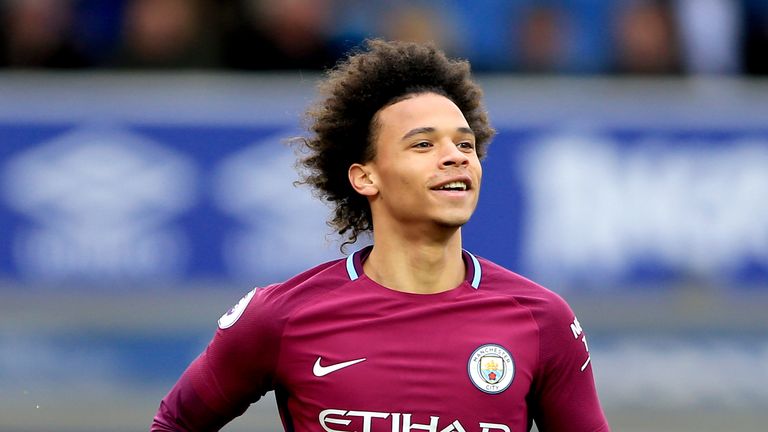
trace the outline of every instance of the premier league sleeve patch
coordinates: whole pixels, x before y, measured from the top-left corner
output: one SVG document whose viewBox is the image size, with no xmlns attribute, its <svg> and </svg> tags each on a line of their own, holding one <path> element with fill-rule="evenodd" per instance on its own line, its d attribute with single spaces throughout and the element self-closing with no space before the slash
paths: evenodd
<svg viewBox="0 0 768 432">
<path fill-rule="evenodd" d="M 236 304 L 223 315 L 222 315 L 218 321 L 218 325 L 220 329 L 225 329 L 230 327 L 235 324 L 242 314 L 251 300 L 255 293 L 258 288 L 255 288 L 252 290 L 239 300 L 237 304 Z"/>
<path fill-rule="evenodd" d="M 470 357 L 468 363 L 468 373 L 471 380 L 478 389 L 486 393 L 493 394 L 497 394 L 502 392 L 510 386 L 513 380 L 515 372 L 514 362 L 512 357 L 508 350 L 501 346 L 496 344 L 486 344 L 477 348 Z"/>
</svg>

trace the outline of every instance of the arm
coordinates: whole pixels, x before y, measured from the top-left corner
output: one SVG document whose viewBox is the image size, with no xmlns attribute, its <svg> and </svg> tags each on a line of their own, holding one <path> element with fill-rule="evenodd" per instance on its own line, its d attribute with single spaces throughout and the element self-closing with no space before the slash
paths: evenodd
<svg viewBox="0 0 768 432">
<path fill-rule="evenodd" d="M 599 402 L 594 382 L 591 359 L 585 333 L 569 306 L 560 297 L 555 297 L 552 303 L 548 303 L 547 310 L 543 310 L 536 314 L 540 329 L 541 348 L 540 353 L 540 365 L 535 378 L 531 404 L 533 415 L 538 428 L 542 432 L 606 432 L 610 429 Z"/>
<path fill-rule="evenodd" d="M 201 356 L 193 362 L 162 401 L 151 426 L 151 432 L 184 432 L 218 430 L 235 417 L 243 413 L 234 412 L 230 415 L 220 414 L 206 404 L 198 394 L 193 385 L 193 377 L 200 368 L 204 367 L 205 359 Z"/>
<path fill-rule="evenodd" d="M 162 402 L 153 420 L 151 431 L 203 431 L 218 430 L 245 411 L 247 407 L 273 388 L 273 375 L 276 353 L 279 343 L 279 327 L 265 304 L 262 289 L 249 294 L 219 321 L 219 328 L 206 350 L 192 362 Z M 237 317 L 231 318 L 231 313 L 238 313 Z"/>
</svg>

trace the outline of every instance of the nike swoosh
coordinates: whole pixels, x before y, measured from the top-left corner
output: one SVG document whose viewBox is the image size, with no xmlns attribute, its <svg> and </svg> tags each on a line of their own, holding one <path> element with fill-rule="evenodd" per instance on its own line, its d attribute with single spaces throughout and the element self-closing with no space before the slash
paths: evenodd
<svg viewBox="0 0 768 432">
<path fill-rule="evenodd" d="M 313 367 L 313 374 L 318 377 L 322 377 L 339 370 L 353 365 L 362 362 L 366 360 L 366 358 L 362 358 L 354 360 L 339 363 L 327 366 L 323 366 L 320 364 L 322 357 L 318 357 Z"/>
</svg>

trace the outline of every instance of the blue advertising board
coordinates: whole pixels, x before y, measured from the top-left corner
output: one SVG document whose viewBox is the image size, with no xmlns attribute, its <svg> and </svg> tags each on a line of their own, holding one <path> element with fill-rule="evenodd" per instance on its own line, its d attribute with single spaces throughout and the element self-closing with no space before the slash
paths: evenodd
<svg viewBox="0 0 768 432">
<path fill-rule="evenodd" d="M 204 348 L 216 328 L 216 320 L 253 286 L 280 281 L 319 262 L 343 256 L 338 240 L 325 222 L 331 211 L 304 187 L 296 187 L 295 155 L 284 140 L 302 133 L 299 116 L 314 93 L 312 77 L 292 75 L 169 75 L 0 74 L 0 366 L 0 429 L 104 430 L 104 423 L 119 429 L 121 412 L 128 431 L 143 426 L 180 373 Z M 768 279 L 768 86 L 733 82 L 690 85 L 680 81 L 536 80 L 483 77 L 489 112 L 498 133 L 483 164 L 483 184 L 478 210 L 463 230 L 464 246 L 564 295 L 588 333 L 597 386 L 609 414 L 625 408 L 631 419 L 666 418 L 675 410 L 688 409 L 694 418 L 715 406 L 738 409 L 729 420 L 766 406 L 766 299 Z M 273 411 L 274 404 L 261 402 L 257 417 Z M 249 425 L 242 430 L 272 430 L 279 425 L 270 426 Z M 109 418 L 100 426 L 94 412 Z M 745 423 L 743 430 L 760 430 Z"/>
<path fill-rule="evenodd" d="M 329 209 L 313 199 L 309 190 L 295 187 L 294 154 L 283 140 L 300 132 L 287 125 L 233 126 L 150 125 L 132 124 L 96 128 L 73 124 L 0 124 L 3 143 L 0 155 L 0 239 L 0 275 L 7 279 L 36 282 L 155 284 L 162 281 L 245 280 L 263 284 L 283 279 L 317 262 L 341 256 L 337 239 L 324 223 Z M 681 283 L 689 279 L 742 284 L 766 282 L 768 275 L 768 171 L 768 130 L 598 130 L 588 134 L 529 128 L 501 128 L 485 162 L 480 208 L 465 230 L 465 247 L 530 277 L 563 287 L 590 288 Z"/>
<path fill-rule="evenodd" d="M 138 284 L 191 280 L 224 280 L 243 277 L 262 282 L 286 276 L 300 266 L 333 257 L 322 246 L 325 232 L 323 206 L 313 202 L 308 193 L 293 187 L 292 152 L 280 142 L 288 133 L 286 126 L 240 127 L 217 127 L 124 125 L 106 128 L 38 124 L 34 125 L 0 125 L 0 132 L 4 137 L 2 167 L 2 203 L 0 215 L 0 236 L 5 239 L 0 246 L 0 271 L 7 278 L 36 282 L 119 283 Z"/>
<path fill-rule="evenodd" d="M 281 117 L 254 109 L 258 121 L 243 121 L 245 101 L 208 120 L 196 111 L 194 121 L 184 109 L 195 104 L 168 102 L 162 117 L 153 111 L 149 120 L 135 114 L 154 104 L 148 96 L 142 104 L 124 106 L 107 120 L 97 99 L 75 106 L 76 116 L 48 115 L 30 105 L 28 114 L 0 114 L 0 278 L 7 281 L 46 286 L 64 283 L 101 289 L 221 282 L 264 284 L 282 280 L 319 262 L 342 256 L 339 240 L 325 223 L 331 211 L 304 187 L 296 187 L 295 155 L 284 140 L 302 133 L 292 115 Z M 645 126 L 624 126 L 593 121 L 590 127 L 569 128 L 562 122 L 512 122 L 497 105 L 492 112 L 503 112 L 497 135 L 484 162 L 484 177 L 479 209 L 464 230 L 464 247 L 557 290 L 597 290 L 668 289 L 691 282 L 764 289 L 768 284 L 768 129 L 727 124 L 669 124 L 669 120 L 648 112 Z M 261 105 L 273 105 L 273 94 L 264 94 Z M 175 118 L 172 109 L 178 105 L 181 114 Z"/>
</svg>

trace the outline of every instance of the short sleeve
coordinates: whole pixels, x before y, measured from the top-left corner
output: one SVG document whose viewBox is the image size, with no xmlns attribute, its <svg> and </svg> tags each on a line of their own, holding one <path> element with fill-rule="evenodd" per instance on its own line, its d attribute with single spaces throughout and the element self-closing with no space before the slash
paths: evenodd
<svg viewBox="0 0 768 432">
<path fill-rule="evenodd" d="M 553 294 L 551 301 L 543 303 L 534 314 L 540 330 L 540 363 L 535 375 L 532 393 L 531 412 L 540 432 L 602 432 L 610 430 L 599 401 L 594 382 L 591 360 L 586 333 L 572 310 L 562 298 Z"/>
<path fill-rule="evenodd" d="M 216 430 L 243 413 L 246 409 L 274 387 L 274 373 L 279 342 L 280 320 L 275 318 L 263 289 L 258 289 L 251 292 L 219 320 L 219 328 L 204 352 L 190 365 L 163 401 L 155 419 L 155 423 L 184 425 L 185 428 L 172 429 L 168 430 Z M 166 430 L 158 428 L 152 430 Z"/>
</svg>

